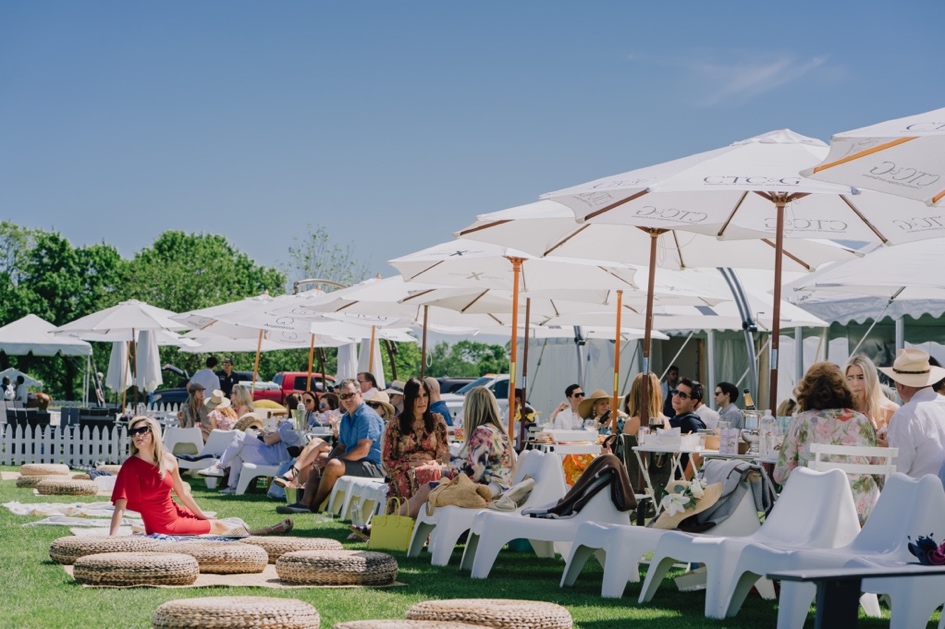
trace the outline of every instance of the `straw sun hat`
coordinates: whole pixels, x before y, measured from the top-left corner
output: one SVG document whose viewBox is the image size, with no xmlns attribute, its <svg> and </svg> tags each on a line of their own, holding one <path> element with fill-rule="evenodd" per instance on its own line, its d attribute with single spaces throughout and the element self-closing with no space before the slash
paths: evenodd
<svg viewBox="0 0 945 629">
<path fill-rule="evenodd" d="M 388 394 L 385 392 L 376 392 L 364 401 L 367 403 L 373 403 L 382 405 L 386 411 L 386 416 L 388 419 L 393 418 L 396 413 L 395 408 L 390 403 Z"/>
<path fill-rule="evenodd" d="M 594 407 L 599 400 L 606 399 L 611 399 L 611 394 L 601 389 L 597 389 L 588 397 L 579 404 L 578 413 L 582 418 L 586 419 L 592 417 Z"/>
<path fill-rule="evenodd" d="M 234 426 L 234 430 L 244 431 L 250 428 L 254 428 L 260 431 L 263 427 L 263 421 L 253 413 L 247 413 L 240 417 L 236 424 Z"/>
<path fill-rule="evenodd" d="M 210 411 L 220 408 L 226 408 L 231 406 L 231 402 L 229 398 L 227 398 L 222 390 L 217 389 L 212 392 L 211 396 L 205 399 L 204 404 Z"/>
<path fill-rule="evenodd" d="M 670 515 L 665 509 L 652 525 L 653 528 L 669 530 L 676 529 L 683 520 L 706 510 L 715 505 L 721 496 L 723 484 L 720 482 L 707 485 L 703 490 L 703 496 L 695 500 L 695 505 Z M 667 490 L 671 493 L 679 493 L 676 486 L 682 486 L 686 488 L 690 485 L 689 481 L 673 480 L 667 486 Z"/>
<path fill-rule="evenodd" d="M 892 367 L 883 367 L 878 369 L 894 381 L 907 386 L 921 388 L 929 386 L 945 378 L 945 368 L 930 366 L 929 356 L 925 351 L 915 348 L 907 348 L 899 350 Z"/>
</svg>

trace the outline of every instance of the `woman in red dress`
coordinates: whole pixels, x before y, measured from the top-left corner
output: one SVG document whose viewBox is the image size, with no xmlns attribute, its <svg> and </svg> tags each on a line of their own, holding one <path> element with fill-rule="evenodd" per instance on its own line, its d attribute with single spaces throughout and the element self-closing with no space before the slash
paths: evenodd
<svg viewBox="0 0 945 629">
<path fill-rule="evenodd" d="M 123 464 L 117 477 L 111 499 L 115 507 L 111 522 L 110 535 L 117 535 L 125 509 L 130 509 L 141 514 L 147 534 L 188 535 L 212 534 L 221 535 L 234 528 L 233 524 L 207 517 L 193 499 L 188 486 L 181 480 L 176 458 L 164 449 L 160 436 L 160 427 L 154 419 L 138 416 L 129 422 L 130 456 Z M 292 527 L 292 520 L 288 519 L 261 531 L 250 531 L 252 535 L 288 533 Z M 176 503 L 171 497 L 172 488 L 183 506 Z"/>
</svg>

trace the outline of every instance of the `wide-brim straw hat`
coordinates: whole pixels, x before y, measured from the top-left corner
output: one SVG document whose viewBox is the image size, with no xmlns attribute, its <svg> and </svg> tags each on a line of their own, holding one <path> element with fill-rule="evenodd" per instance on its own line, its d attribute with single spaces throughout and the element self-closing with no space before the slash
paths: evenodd
<svg viewBox="0 0 945 629">
<path fill-rule="evenodd" d="M 375 392 L 370 397 L 365 399 L 365 403 L 376 403 L 381 405 L 386 411 L 386 416 L 388 419 L 393 418 L 396 413 L 395 408 L 390 403 L 388 394 L 384 392 Z"/>
<path fill-rule="evenodd" d="M 212 392 L 211 396 L 205 399 L 204 403 L 208 408 L 210 410 L 214 410 L 220 408 L 226 408 L 231 406 L 231 402 L 229 398 L 227 398 L 222 390 L 217 389 Z"/>
<path fill-rule="evenodd" d="M 384 391 L 388 396 L 393 395 L 398 395 L 403 396 L 405 383 L 403 381 L 395 380 L 389 384 L 388 388 Z"/>
<path fill-rule="evenodd" d="M 257 430 L 261 430 L 264 425 L 263 421 L 253 413 L 247 413 L 240 417 L 236 424 L 234 426 L 234 430 L 239 430 L 244 431 L 250 428 L 254 428 Z"/>
<path fill-rule="evenodd" d="M 702 497 L 696 500 L 695 505 L 682 511 L 671 514 L 664 510 L 652 525 L 653 528 L 664 529 L 669 530 L 676 529 L 681 522 L 687 518 L 702 512 L 715 505 L 721 496 L 724 485 L 720 482 L 711 484 L 704 488 L 704 493 Z M 690 481 L 683 481 L 671 481 L 667 486 L 667 490 L 671 493 L 679 493 L 673 490 L 679 485 L 689 486 Z"/>
<path fill-rule="evenodd" d="M 878 369 L 894 381 L 907 386 L 920 388 L 929 386 L 945 378 L 945 368 L 930 366 L 929 356 L 925 351 L 915 348 L 905 348 L 898 351 L 897 356 L 892 367 L 883 367 Z"/>
<path fill-rule="evenodd" d="M 591 396 L 587 397 L 579 404 L 578 413 L 582 418 L 586 419 L 592 416 L 594 406 L 596 402 L 602 399 L 611 399 L 611 394 L 601 389 L 599 389 L 592 392 Z"/>
</svg>

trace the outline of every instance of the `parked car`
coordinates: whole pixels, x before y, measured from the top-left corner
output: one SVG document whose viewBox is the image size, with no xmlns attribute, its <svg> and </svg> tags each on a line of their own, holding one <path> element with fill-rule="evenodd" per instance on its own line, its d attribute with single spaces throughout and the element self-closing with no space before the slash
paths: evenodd
<svg viewBox="0 0 945 629">
<path fill-rule="evenodd" d="M 466 377 L 439 377 L 435 379 L 440 383 L 440 390 L 441 394 L 454 393 L 466 385 L 476 380 L 476 378 Z"/>
<path fill-rule="evenodd" d="M 442 394 L 441 399 L 445 401 L 454 419 L 454 425 L 462 425 L 462 411 L 465 394 L 476 387 L 483 386 L 489 389 L 496 397 L 504 421 L 508 411 L 509 381 L 509 375 L 493 375 L 484 376 L 476 379 L 463 386 L 454 393 Z"/>
<path fill-rule="evenodd" d="M 254 396 L 254 400 L 263 399 L 271 400 L 283 405 L 286 398 L 293 393 L 301 394 L 306 390 L 308 382 L 308 372 L 279 372 L 273 377 L 272 381 L 277 387 L 272 389 L 257 386 Z M 312 373 L 311 389 L 318 394 L 324 392 L 322 386 L 322 373 Z M 325 383 L 330 391 L 333 387 L 335 381 L 334 377 L 325 375 Z"/>
</svg>

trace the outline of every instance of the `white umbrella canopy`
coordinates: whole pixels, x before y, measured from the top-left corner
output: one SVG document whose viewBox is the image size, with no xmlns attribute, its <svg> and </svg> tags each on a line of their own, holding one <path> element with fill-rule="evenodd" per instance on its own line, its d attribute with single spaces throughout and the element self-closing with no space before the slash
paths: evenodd
<svg viewBox="0 0 945 629">
<path fill-rule="evenodd" d="M 128 356 L 128 343 L 124 341 L 113 342 L 106 377 L 104 383 L 106 387 L 116 392 L 122 392 L 129 388 L 133 383 Z"/>
<path fill-rule="evenodd" d="M 821 162 L 828 152 L 825 143 L 783 129 L 756 136 L 723 148 L 547 194 L 542 197 L 569 205 L 579 218 L 593 222 L 634 225 L 649 230 L 653 238 L 666 229 L 681 229 L 724 238 L 775 238 L 774 315 L 771 350 L 771 405 L 776 406 L 781 266 L 785 238 L 828 238 L 880 242 L 891 244 L 930 237 L 934 235 L 901 228 L 902 216 L 927 217 L 935 212 L 914 201 L 874 192 L 859 192 L 853 188 L 802 177 L 798 173 Z"/>
<path fill-rule="evenodd" d="M 847 185 L 904 197 L 933 206 L 945 198 L 945 107 L 924 113 L 891 120 L 834 135 L 831 139 L 830 150 L 822 164 L 803 170 L 802 174 L 817 180 Z"/>
<path fill-rule="evenodd" d="M 163 383 L 162 370 L 155 331 L 144 330 L 139 332 L 136 344 L 134 384 L 140 389 L 148 392 L 153 391 Z"/>
<path fill-rule="evenodd" d="M 58 336 L 54 334 L 56 326 L 33 314 L 29 314 L 0 328 L 0 350 L 10 355 L 24 355 L 30 353 L 36 355 L 51 356 L 60 352 L 64 355 L 81 356 L 89 356 L 92 352 L 91 346 L 87 342 L 66 336 Z"/>
<path fill-rule="evenodd" d="M 187 329 L 186 325 L 172 319 L 176 313 L 135 300 L 128 300 L 117 305 L 91 314 L 61 326 L 57 329 L 56 333 L 82 337 L 87 333 L 98 334 L 129 330 L 155 330 L 160 329 L 177 331 Z"/>
</svg>

